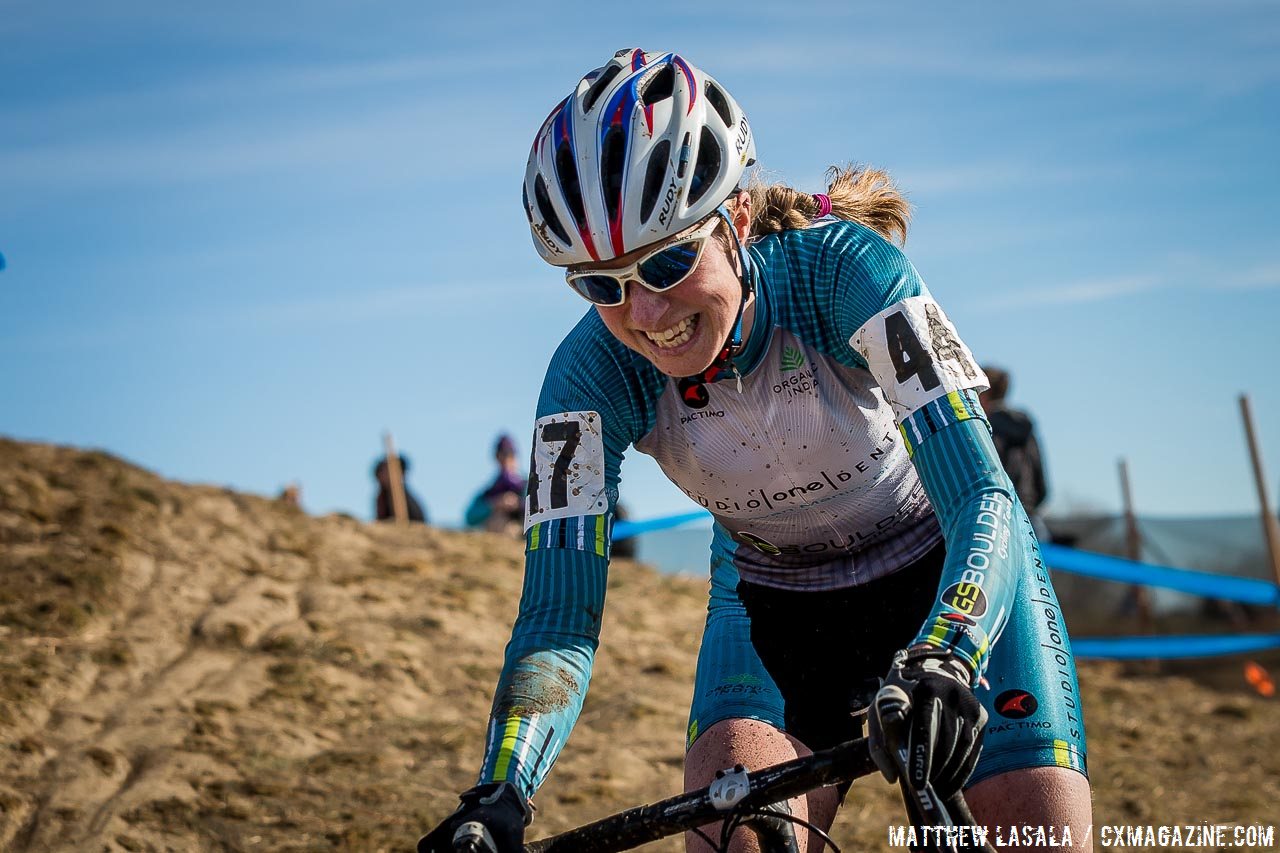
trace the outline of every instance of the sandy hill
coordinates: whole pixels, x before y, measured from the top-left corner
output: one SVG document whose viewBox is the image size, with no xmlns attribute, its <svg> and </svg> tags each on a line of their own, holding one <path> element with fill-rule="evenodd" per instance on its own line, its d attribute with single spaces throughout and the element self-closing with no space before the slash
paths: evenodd
<svg viewBox="0 0 1280 853">
<path fill-rule="evenodd" d="M 491 692 L 521 588 L 521 545 L 486 535 L 368 524 L 340 516 L 316 518 L 264 499 L 213 487 L 171 483 L 104 453 L 0 440 L 0 850 L 187 851 L 409 850 L 419 834 L 450 810 L 476 771 Z M 1082 669 L 1098 823 L 1274 822 L 1280 794 L 1280 716 L 1274 702 L 1182 678 L 1134 675 L 1114 665 Z M 706 585 L 621 562 L 614 568 L 595 680 L 578 729 L 539 798 L 535 836 L 678 791 L 684 726 Z M 837 840 L 858 842 L 856 849 L 884 849 L 886 824 L 899 821 L 894 791 L 877 780 L 863 780 L 837 823 Z"/>
</svg>

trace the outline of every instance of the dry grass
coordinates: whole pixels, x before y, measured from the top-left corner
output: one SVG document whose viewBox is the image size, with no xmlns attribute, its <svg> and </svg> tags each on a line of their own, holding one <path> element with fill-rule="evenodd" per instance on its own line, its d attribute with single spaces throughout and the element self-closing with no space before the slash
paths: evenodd
<svg viewBox="0 0 1280 853">
<path fill-rule="evenodd" d="M 366 525 L 345 517 L 311 518 L 266 500 L 209 487 L 173 484 L 104 454 L 0 440 L 0 776 L 0 850 L 401 851 L 454 807 L 456 793 L 473 782 L 494 682 L 519 595 L 522 556 L 519 544 L 484 535 Z M 1280 790 L 1280 720 L 1275 703 L 1244 691 L 1237 660 L 1151 673 L 1137 667 L 1086 664 L 1081 672 L 1098 822 L 1180 823 L 1273 821 Z M 573 739 L 538 798 L 537 836 L 674 792 L 680 786 L 682 737 L 705 601 L 705 582 L 662 576 L 633 563 L 615 565 L 595 680 Z M 836 837 L 856 849 L 883 849 L 886 824 L 899 820 L 894 791 L 875 779 L 859 782 L 837 825 Z M 674 841 L 652 849 L 680 850 Z"/>
</svg>

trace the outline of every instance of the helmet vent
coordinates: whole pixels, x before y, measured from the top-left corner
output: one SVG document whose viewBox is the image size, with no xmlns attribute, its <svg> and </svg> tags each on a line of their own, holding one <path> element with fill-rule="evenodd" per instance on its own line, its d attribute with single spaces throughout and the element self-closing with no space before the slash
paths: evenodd
<svg viewBox="0 0 1280 853">
<path fill-rule="evenodd" d="M 695 205 L 709 189 L 720 172 L 722 160 L 721 148 L 714 135 L 705 125 L 702 129 L 697 159 L 694 167 L 688 199 L 689 206 Z"/>
<path fill-rule="evenodd" d="M 539 174 L 535 179 L 535 202 L 541 217 L 564 245 L 573 245 L 551 203 L 543 177 Z"/>
<path fill-rule="evenodd" d="M 621 200 L 621 190 L 625 164 L 626 134 L 620 126 L 613 126 L 607 131 L 603 140 L 601 162 L 601 184 L 608 216 L 611 222 L 616 219 Z"/>
<path fill-rule="evenodd" d="M 675 77 L 674 67 L 668 63 L 661 66 L 646 82 L 640 95 L 640 99 L 643 106 L 648 107 L 672 97 Z"/>
<path fill-rule="evenodd" d="M 729 105 L 722 91 L 709 80 L 705 85 L 705 97 L 720 117 L 726 127 L 732 128 L 734 123 Z"/>
<path fill-rule="evenodd" d="M 566 202 L 579 230 L 586 230 L 586 221 L 579 177 L 572 152 L 568 144 L 563 142 L 557 146 L 555 161 L 556 173 L 564 193 Z"/>
<path fill-rule="evenodd" d="M 621 67 L 617 65 L 610 65 L 593 83 L 584 97 L 581 101 L 581 108 L 584 115 L 590 111 L 599 98 L 621 71 Z"/>
<path fill-rule="evenodd" d="M 659 196 L 663 188 L 663 181 L 668 169 L 671 144 L 669 139 L 663 139 L 655 147 L 648 162 L 642 196 L 640 215 L 640 222 L 647 222 L 655 207 Z"/>
</svg>

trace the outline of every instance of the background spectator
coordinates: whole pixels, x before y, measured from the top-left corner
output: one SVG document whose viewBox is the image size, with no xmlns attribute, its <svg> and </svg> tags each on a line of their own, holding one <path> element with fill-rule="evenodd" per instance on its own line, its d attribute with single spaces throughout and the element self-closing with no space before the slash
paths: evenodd
<svg viewBox="0 0 1280 853">
<path fill-rule="evenodd" d="M 394 514 L 387 459 L 384 457 L 376 463 L 373 473 L 380 487 L 375 502 L 375 520 L 394 520 Z M 427 523 L 426 514 L 421 504 L 407 487 L 407 473 L 409 469 L 409 460 L 404 454 L 398 454 L 403 488 L 409 522 Z"/>
<path fill-rule="evenodd" d="M 465 521 L 468 526 L 520 536 L 523 529 L 524 507 L 527 483 L 521 472 L 514 442 L 507 434 L 501 434 L 495 444 L 494 456 L 499 466 L 499 470 L 493 482 L 474 497 L 465 514 Z"/>
<path fill-rule="evenodd" d="M 276 500 L 281 503 L 296 508 L 301 509 L 301 486 L 295 482 L 291 482 L 284 487 L 277 496 Z"/>
<path fill-rule="evenodd" d="M 1009 407 L 1005 401 L 1010 388 L 1010 377 L 1008 372 L 996 367 L 983 366 L 992 387 L 980 395 L 980 401 L 991 424 L 994 444 L 1000 459 L 1040 539 L 1048 542 L 1048 531 L 1038 513 L 1047 496 L 1047 483 L 1040 449 L 1032 419 L 1026 412 Z"/>
</svg>

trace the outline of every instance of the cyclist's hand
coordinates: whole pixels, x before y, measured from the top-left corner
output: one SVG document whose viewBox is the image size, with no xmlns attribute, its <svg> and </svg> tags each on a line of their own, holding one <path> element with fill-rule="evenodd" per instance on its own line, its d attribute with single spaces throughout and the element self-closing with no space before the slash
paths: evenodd
<svg viewBox="0 0 1280 853">
<path fill-rule="evenodd" d="M 953 656 L 933 648 L 916 648 L 898 652 L 877 696 L 870 715 L 871 749 L 877 765 L 891 783 L 902 775 L 911 787 L 919 789 L 930 781 L 937 795 L 945 800 L 960 790 L 971 774 L 979 757 L 987 715 L 970 686 L 969 667 Z"/>
<path fill-rule="evenodd" d="M 427 835 L 420 839 L 417 846 L 418 853 L 454 853 L 456 840 L 473 838 L 476 846 L 460 848 L 471 853 L 522 853 L 524 830 L 531 820 L 533 810 L 511 782 L 499 782 L 481 785 L 464 792 L 458 809 Z"/>
</svg>

